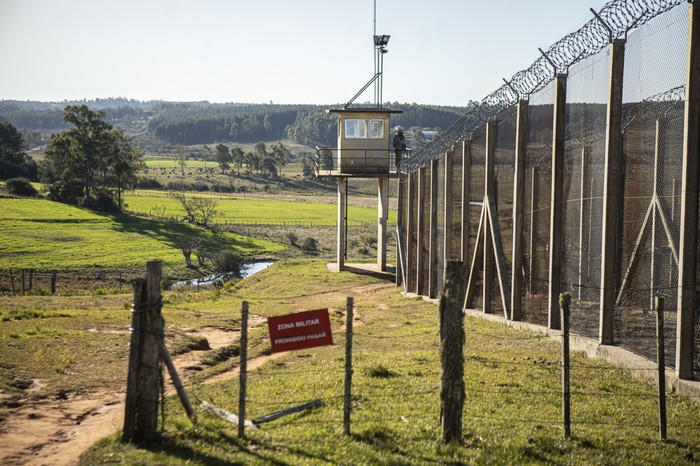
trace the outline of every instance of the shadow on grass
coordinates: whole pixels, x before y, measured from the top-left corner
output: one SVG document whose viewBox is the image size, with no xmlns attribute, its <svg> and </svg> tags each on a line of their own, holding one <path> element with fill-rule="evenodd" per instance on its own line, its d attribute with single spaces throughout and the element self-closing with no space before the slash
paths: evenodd
<svg viewBox="0 0 700 466">
<path fill-rule="evenodd" d="M 234 237 L 229 234 L 217 234 L 200 227 L 187 224 L 149 219 L 122 214 L 106 214 L 105 217 L 109 218 L 115 223 L 115 230 L 121 232 L 145 235 L 164 243 L 174 248 L 178 248 L 178 241 L 182 235 L 197 239 L 203 249 L 210 250 L 234 249 L 238 252 L 254 251 L 260 248 L 254 239 L 240 236 Z"/>
<path fill-rule="evenodd" d="M 431 458 L 406 451 L 407 446 L 406 440 L 398 437 L 392 428 L 387 426 L 377 425 L 372 425 L 361 432 L 351 434 L 351 438 L 355 441 L 370 446 L 377 456 L 375 460 L 379 463 L 386 462 L 385 454 L 388 452 L 398 457 L 390 459 L 392 464 L 412 463 L 427 464 L 450 464 L 435 458 Z"/>
<path fill-rule="evenodd" d="M 155 454 L 164 459 L 168 457 L 177 458 L 185 462 L 196 460 L 198 464 L 203 464 L 215 466 L 250 464 L 253 460 L 279 466 L 288 466 L 299 464 L 301 459 L 322 461 L 333 463 L 333 459 L 320 455 L 315 455 L 298 448 L 280 444 L 248 438 L 242 439 L 216 428 L 200 426 L 196 434 L 190 434 L 184 442 L 179 439 L 165 436 L 159 438 L 159 440 L 149 445 L 134 445 L 138 448 Z M 228 458 L 204 452 L 202 448 L 196 447 L 203 445 L 226 445 L 218 451 L 230 451 L 233 455 L 240 454 L 246 455 L 246 458 L 233 460 Z M 283 460 L 274 456 L 287 455 L 294 458 Z M 195 446 L 192 447 L 185 442 L 192 442 Z"/>
</svg>

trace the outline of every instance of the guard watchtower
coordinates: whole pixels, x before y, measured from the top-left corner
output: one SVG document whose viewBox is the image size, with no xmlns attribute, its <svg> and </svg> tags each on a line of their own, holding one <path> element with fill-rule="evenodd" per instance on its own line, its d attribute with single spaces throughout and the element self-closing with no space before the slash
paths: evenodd
<svg viewBox="0 0 700 466">
<path fill-rule="evenodd" d="M 399 176 L 391 136 L 391 115 L 403 112 L 382 107 L 382 88 L 383 60 L 389 35 L 374 35 L 375 60 L 375 74 L 365 86 L 346 104 L 340 109 L 330 109 L 326 112 L 337 114 L 337 130 L 338 138 L 336 147 L 316 146 L 316 176 L 321 177 L 334 177 L 338 179 L 338 211 L 337 262 L 338 270 L 344 270 L 347 232 L 347 184 L 349 178 L 376 178 L 378 182 L 378 225 L 377 248 L 377 266 L 380 271 L 386 271 L 386 254 L 389 178 Z M 375 107 L 351 107 L 352 103 L 374 82 L 375 88 Z"/>
<path fill-rule="evenodd" d="M 386 271 L 386 258 L 389 179 L 398 176 L 399 172 L 396 166 L 394 150 L 391 146 L 390 133 L 390 116 L 401 111 L 382 108 L 329 109 L 328 112 L 338 114 L 338 147 L 316 146 L 316 173 L 318 177 L 336 177 L 338 181 L 338 209 L 337 264 L 339 271 L 344 269 L 346 246 L 347 200 L 347 188 L 348 178 L 376 178 L 378 185 L 378 224 L 377 247 L 377 266 L 380 271 Z"/>
</svg>

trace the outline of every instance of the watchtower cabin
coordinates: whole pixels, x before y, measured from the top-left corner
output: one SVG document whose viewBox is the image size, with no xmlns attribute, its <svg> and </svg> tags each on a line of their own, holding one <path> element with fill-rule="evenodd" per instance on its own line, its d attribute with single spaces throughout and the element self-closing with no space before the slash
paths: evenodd
<svg viewBox="0 0 700 466">
<path fill-rule="evenodd" d="M 340 272 L 345 269 L 347 225 L 347 186 L 349 178 L 376 178 L 378 186 L 378 225 L 377 248 L 377 267 L 379 271 L 386 271 L 386 258 L 389 179 L 398 176 L 395 154 L 392 144 L 391 115 L 402 111 L 383 108 L 345 108 L 326 110 L 337 115 L 338 138 L 337 147 L 318 146 L 316 152 L 316 175 L 321 178 L 326 177 L 334 177 L 338 179 L 338 216 L 337 267 Z"/>
</svg>

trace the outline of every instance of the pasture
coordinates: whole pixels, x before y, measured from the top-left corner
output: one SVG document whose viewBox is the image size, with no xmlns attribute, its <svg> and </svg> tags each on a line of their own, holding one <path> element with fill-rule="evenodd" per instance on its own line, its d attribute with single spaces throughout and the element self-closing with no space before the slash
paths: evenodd
<svg viewBox="0 0 700 466">
<path fill-rule="evenodd" d="M 288 200 L 276 200 L 273 195 L 265 199 L 230 195 L 217 195 L 206 193 L 192 193 L 187 195 L 209 198 L 215 201 L 219 212 L 214 221 L 218 223 L 246 224 L 298 225 L 335 226 L 337 221 L 337 204 L 333 203 L 307 202 L 300 202 Z M 165 193 L 156 191 L 138 191 L 125 196 L 128 210 L 137 213 L 157 216 L 182 218 L 185 213 L 178 201 Z M 351 225 L 366 224 L 377 224 L 377 208 L 360 207 L 349 205 L 348 210 L 348 220 Z M 390 211 L 389 223 L 395 223 L 396 211 Z"/>
<path fill-rule="evenodd" d="M 284 250 L 285 246 L 273 242 L 230 233 L 217 234 L 189 225 L 118 214 L 101 214 L 85 209 L 45 200 L 0 198 L 0 259 L 0 269 L 14 269 L 29 268 L 48 270 L 57 268 L 122 267 L 140 264 L 157 256 L 167 263 L 184 262 L 181 251 L 177 245 L 179 236 L 185 235 L 196 239 L 203 248 L 220 251 L 230 251 L 249 257 L 274 254 Z"/>
</svg>

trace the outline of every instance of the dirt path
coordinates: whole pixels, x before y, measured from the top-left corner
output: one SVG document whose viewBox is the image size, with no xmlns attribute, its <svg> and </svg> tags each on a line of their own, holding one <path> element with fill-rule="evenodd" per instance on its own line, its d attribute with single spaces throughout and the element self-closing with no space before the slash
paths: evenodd
<svg viewBox="0 0 700 466">
<path fill-rule="evenodd" d="M 6 410 L 7 418 L 0 433 L 0 465 L 40 465 L 67 466 L 77 464 L 80 454 L 97 441 L 122 430 L 124 419 L 124 401 L 125 393 L 94 392 L 69 399 L 37 402 L 28 402 L 17 407 Z M 207 327 L 192 333 L 207 338 L 212 351 L 239 341 L 239 333 L 216 327 Z M 189 368 L 198 365 L 207 351 L 193 351 L 173 359 L 180 375 L 192 372 Z M 278 358 L 282 354 L 274 354 L 253 358 L 248 363 L 248 369 L 253 370 L 269 361 Z M 208 383 L 229 379 L 238 375 L 238 368 L 216 375 L 203 382 Z M 166 376 L 167 392 L 174 393 L 168 377 Z M 250 325 L 254 326 L 260 323 L 253 319 Z"/>
<path fill-rule="evenodd" d="M 124 417 L 124 391 L 105 391 L 83 394 L 67 399 L 19 402 L 15 407 L 0 408 L 0 414 L 6 415 L 6 421 L 1 425 L 0 438 L 0 464 L 8 466 L 31 465 L 71 466 L 77 463 L 81 454 L 97 441 L 122 430 Z M 212 350 L 235 343 L 239 338 L 239 332 L 217 327 L 205 327 L 190 333 L 206 337 Z M 173 359 L 179 374 L 186 380 L 188 374 L 192 374 L 202 358 L 209 351 L 192 351 Z M 337 291 L 323 294 L 343 296 L 350 294 L 367 295 L 379 292 L 393 285 L 380 284 L 357 287 L 351 290 Z M 268 362 L 283 357 L 285 352 L 251 358 L 248 363 L 248 370 L 254 370 Z M 225 380 L 238 376 L 239 370 L 235 369 L 208 378 L 202 383 L 211 383 Z M 265 319 L 259 316 L 251 316 L 251 329 L 265 324 Z M 169 377 L 166 376 L 166 391 L 170 394 L 174 393 Z M 361 325 L 361 316 L 355 314 L 356 325 Z M 40 385 L 41 381 L 35 381 L 35 385 Z"/>
</svg>

